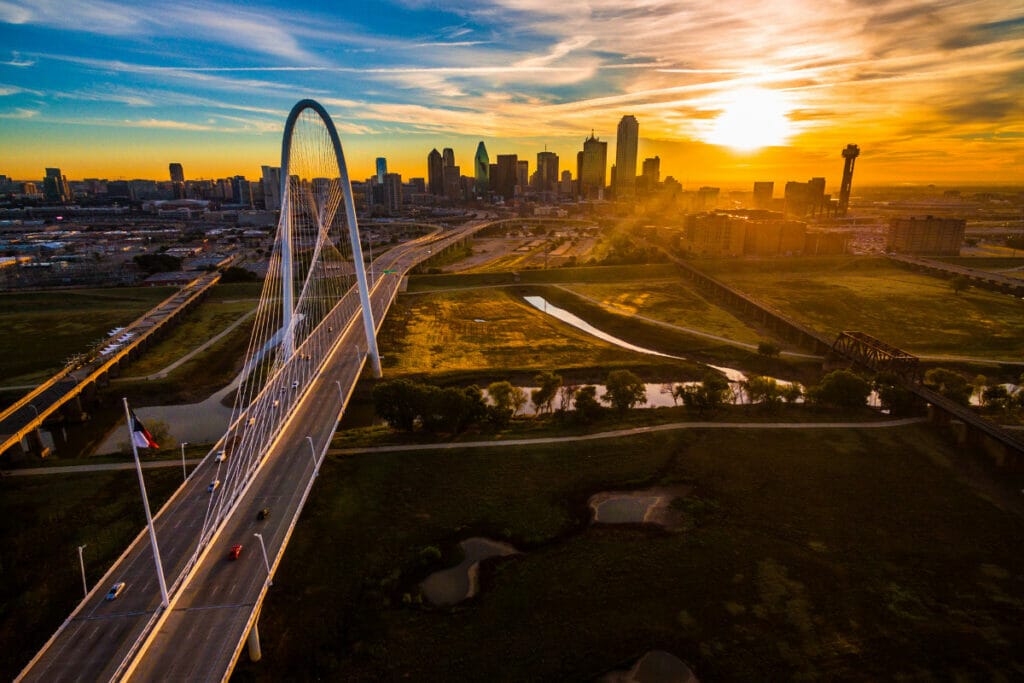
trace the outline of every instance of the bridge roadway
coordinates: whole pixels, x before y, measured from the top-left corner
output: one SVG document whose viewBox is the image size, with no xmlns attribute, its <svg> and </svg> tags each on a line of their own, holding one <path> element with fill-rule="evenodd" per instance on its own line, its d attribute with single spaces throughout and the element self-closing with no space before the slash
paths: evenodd
<svg viewBox="0 0 1024 683">
<path fill-rule="evenodd" d="M 0 413 L 0 454 L 15 446 L 26 436 L 38 428 L 64 405 L 79 395 L 91 384 L 96 382 L 135 350 L 169 321 L 192 304 L 220 279 L 220 273 L 207 273 L 200 276 L 123 329 L 118 335 L 133 334 L 132 338 L 114 352 L 104 356 L 99 354 L 99 349 L 94 350 L 97 356 L 82 366 L 65 368 Z M 104 345 L 115 339 L 111 337 Z"/>
<path fill-rule="evenodd" d="M 293 412 L 241 500 L 196 566 L 191 563 L 210 499 L 206 489 L 223 465 L 210 456 L 221 447 L 217 444 L 155 517 L 156 532 L 172 600 L 171 611 L 162 611 L 148 535 L 144 529 L 20 675 L 19 681 L 114 681 L 129 673 L 136 680 L 218 680 L 228 675 L 244 641 L 249 620 L 256 618 L 265 590 L 266 571 L 258 543 L 251 533 L 262 533 L 275 569 L 313 482 L 313 459 L 306 436 L 313 436 L 318 458 L 323 455 L 365 360 L 355 349 L 366 347 L 356 292 L 350 292 L 332 312 L 342 336 L 303 396 L 292 396 L 287 366 L 266 395 L 285 397 L 280 409 Z M 485 226 L 481 221 L 451 232 L 434 234 L 394 248 L 376 259 L 372 303 L 378 328 L 398 290 L 402 275 L 421 260 Z M 126 589 L 114 602 L 103 599 L 108 589 L 116 581 L 126 581 Z M 232 563 L 224 560 L 229 547 L 237 542 L 245 546 L 241 557 Z M 270 518 L 258 523 L 255 513 L 264 507 L 271 507 Z M 384 269 L 399 271 L 394 275 L 381 274 Z M 142 646 L 146 652 L 133 662 Z"/>
<path fill-rule="evenodd" d="M 942 277 L 962 276 L 968 278 L 974 284 L 989 289 L 1018 296 L 1024 296 L 1024 279 L 1012 278 L 999 273 L 970 268 L 963 265 L 950 263 L 932 259 L 902 254 L 887 254 L 888 258 L 895 262 Z"/>
</svg>

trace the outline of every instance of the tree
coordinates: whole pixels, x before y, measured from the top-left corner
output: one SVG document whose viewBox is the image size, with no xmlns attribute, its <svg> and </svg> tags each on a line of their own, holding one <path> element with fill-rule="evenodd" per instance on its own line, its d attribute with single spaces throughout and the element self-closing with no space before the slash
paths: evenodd
<svg viewBox="0 0 1024 683">
<path fill-rule="evenodd" d="M 527 398 L 525 392 L 507 381 L 498 381 L 488 385 L 487 392 L 492 402 L 489 411 L 489 415 L 492 421 L 500 427 L 506 426 L 512 417 L 525 405 Z"/>
<path fill-rule="evenodd" d="M 775 358 L 779 356 L 782 350 L 775 344 L 769 341 L 759 341 L 757 347 L 758 353 L 768 358 Z"/>
<path fill-rule="evenodd" d="M 801 398 L 804 396 L 804 390 L 800 383 L 796 382 L 792 382 L 784 385 L 780 388 L 780 394 L 783 400 L 788 404 L 794 404 Z"/>
<path fill-rule="evenodd" d="M 422 394 L 421 386 L 409 380 L 402 379 L 379 382 L 372 390 L 372 397 L 376 413 L 392 427 L 398 429 L 411 432 L 415 426 L 416 420 L 420 413 Z"/>
<path fill-rule="evenodd" d="M 243 268 L 235 266 L 231 266 L 223 271 L 220 281 L 222 283 L 245 282 L 254 282 L 260 279 L 256 274 Z"/>
<path fill-rule="evenodd" d="M 864 406 L 872 388 L 869 383 L 858 375 L 848 370 L 837 370 L 826 375 L 812 393 L 814 401 L 822 405 L 844 408 L 855 408 Z"/>
<path fill-rule="evenodd" d="M 544 371 L 536 376 L 534 380 L 539 386 L 531 392 L 531 400 L 538 413 L 551 412 L 554 400 L 562 383 L 562 377 L 549 371 Z"/>
<path fill-rule="evenodd" d="M 608 403 L 617 410 L 621 412 L 631 409 L 636 405 L 646 403 L 646 388 L 642 380 L 629 370 L 616 370 L 609 373 L 606 380 L 606 393 L 602 396 L 602 400 Z"/>
<path fill-rule="evenodd" d="M 589 422 L 599 415 L 602 409 L 597 399 L 597 390 L 595 386 L 591 385 L 585 385 L 577 389 L 573 396 L 573 404 L 577 420 L 584 422 Z"/>
<path fill-rule="evenodd" d="M 986 376 L 979 374 L 974 379 L 972 383 L 972 395 L 976 395 L 978 398 L 979 405 L 984 406 L 985 404 L 984 393 L 989 381 Z"/>
<path fill-rule="evenodd" d="M 482 391 L 475 385 L 464 388 L 450 387 L 440 388 L 423 384 L 421 396 L 421 419 L 425 430 L 433 432 L 442 432 L 459 433 L 471 424 L 482 420 L 487 413 Z"/>
<path fill-rule="evenodd" d="M 999 409 L 1007 409 L 1010 405 L 1010 396 L 1009 392 L 1003 384 L 998 384 L 984 389 L 981 397 L 983 406 Z"/>
<path fill-rule="evenodd" d="M 882 408 L 888 410 L 891 415 L 904 415 L 912 413 L 917 402 L 914 394 L 909 390 L 898 376 L 890 372 L 876 374 L 873 384 Z"/>
<path fill-rule="evenodd" d="M 676 388 L 682 389 L 681 397 L 688 408 L 696 409 L 699 415 L 703 416 L 705 412 L 712 411 L 721 406 L 727 399 L 731 392 L 728 380 L 718 372 L 709 369 L 704 375 L 700 384 L 688 386 L 680 385 Z"/>
<path fill-rule="evenodd" d="M 171 272 L 180 270 L 181 266 L 181 259 L 176 257 L 165 254 L 141 254 L 133 257 L 133 260 L 140 269 L 149 275 L 164 272 Z"/>
<path fill-rule="evenodd" d="M 964 377 L 953 371 L 943 368 L 932 368 L 925 373 L 924 382 L 925 386 L 958 403 L 965 406 L 969 405 L 969 401 L 973 388 Z"/>
<path fill-rule="evenodd" d="M 741 383 L 742 387 L 745 392 L 750 403 L 755 404 L 762 404 L 770 408 L 776 406 L 780 401 L 780 394 L 777 382 L 774 378 L 766 377 L 758 375 L 750 375 Z"/>
</svg>

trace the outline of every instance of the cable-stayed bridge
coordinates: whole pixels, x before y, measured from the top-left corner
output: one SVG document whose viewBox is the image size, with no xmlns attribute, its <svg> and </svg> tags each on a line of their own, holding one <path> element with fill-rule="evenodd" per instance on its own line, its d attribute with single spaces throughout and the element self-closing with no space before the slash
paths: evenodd
<svg viewBox="0 0 1024 683">
<path fill-rule="evenodd" d="M 457 230 L 433 233 L 390 250 L 375 261 L 375 280 L 366 278 L 350 184 L 338 135 L 326 111 L 318 103 L 304 99 L 294 107 L 287 120 L 282 148 L 282 209 L 277 235 L 227 433 L 154 518 L 170 602 L 163 606 L 147 533 L 142 532 L 19 676 L 25 681 L 102 680 L 221 680 L 228 676 L 248 637 L 251 654 L 258 650 L 257 621 L 261 605 L 341 415 L 365 363 L 381 373 L 374 335 L 398 290 L 401 278 L 410 268 L 486 225 L 480 220 Z M 104 600 L 105 591 L 118 580 L 127 584 L 116 600 Z M 245 550 L 235 562 L 225 559 L 232 545 L 241 543 Z M 264 507 L 272 511 L 266 519 L 257 519 Z"/>
</svg>

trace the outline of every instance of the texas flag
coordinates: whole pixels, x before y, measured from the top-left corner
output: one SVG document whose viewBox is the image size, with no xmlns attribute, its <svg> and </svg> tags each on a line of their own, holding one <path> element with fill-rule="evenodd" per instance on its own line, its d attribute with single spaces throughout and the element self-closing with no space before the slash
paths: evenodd
<svg viewBox="0 0 1024 683">
<path fill-rule="evenodd" d="M 131 430 L 133 443 L 140 448 L 159 448 L 158 444 L 154 441 L 151 435 L 134 413 L 134 411 L 130 411 L 130 415 L 132 423 Z"/>
</svg>

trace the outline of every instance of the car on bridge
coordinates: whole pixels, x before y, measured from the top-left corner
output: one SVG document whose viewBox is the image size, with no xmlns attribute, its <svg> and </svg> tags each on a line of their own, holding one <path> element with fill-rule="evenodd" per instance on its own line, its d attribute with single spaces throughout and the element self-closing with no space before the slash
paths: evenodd
<svg viewBox="0 0 1024 683">
<path fill-rule="evenodd" d="M 211 482 L 208 487 L 208 493 L 212 493 L 219 488 L 221 483 L 219 479 L 218 479 Z"/>
<path fill-rule="evenodd" d="M 234 544 L 231 548 L 228 554 L 228 560 L 237 560 L 240 555 L 243 548 L 242 544 Z"/>
<path fill-rule="evenodd" d="M 226 449 L 221 449 L 217 454 L 215 458 L 216 462 L 225 462 L 227 458 L 226 455 Z"/>
<path fill-rule="evenodd" d="M 260 521 L 266 520 L 270 515 L 270 507 L 265 507 L 259 511 L 256 518 Z"/>
<path fill-rule="evenodd" d="M 126 587 L 126 581 L 115 582 L 107 594 L 105 598 L 108 602 L 116 599 Z"/>
</svg>

